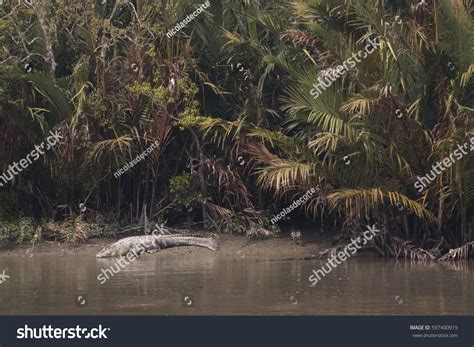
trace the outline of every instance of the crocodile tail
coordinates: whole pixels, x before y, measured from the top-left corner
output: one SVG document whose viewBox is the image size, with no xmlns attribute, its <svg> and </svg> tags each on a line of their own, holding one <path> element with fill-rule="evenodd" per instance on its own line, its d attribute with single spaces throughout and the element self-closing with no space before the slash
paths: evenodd
<svg viewBox="0 0 474 347">
<path fill-rule="evenodd" d="M 217 241 L 211 237 L 210 237 L 206 240 L 208 241 L 208 245 L 207 247 L 212 250 L 217 251 L 219 248 Z"/>
<path fill-rule="evenodd" d="M 218 250 L 218 245 L 216 241 L 212 238 L 208 238 L 187 236 L 161 236 L 160 239 L 160 248 L 166 248 L 180 246 L 197 246 L 207 248 L 215 251 Z"/>
</svg>

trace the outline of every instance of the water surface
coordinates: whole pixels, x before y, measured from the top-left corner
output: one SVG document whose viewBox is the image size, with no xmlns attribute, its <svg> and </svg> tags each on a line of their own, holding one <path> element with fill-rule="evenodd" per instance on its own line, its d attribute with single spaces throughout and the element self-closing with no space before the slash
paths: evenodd
<svg viewBox="0 0 474 347">
<path fill-rule="evenodd" d="M 133 262 L 102 285 L 97 278 L 102 269 L 114 264 L 115 260 L 97 259 L 92 255 L 45 255 L 30 257 L 0 256 L 0 274 L 4 268 L 10 277 L 0 285 L 0 314 L 65 314 L 69 315 L 92 314 L 214 315 L 264 315 L 329 315 L 418 314 L 423 315 L 457 314 L 474 315 L 474 262 L 462 262 L 445 264 L 387 260 L 375 257 L 361 256 L 353 258 L 342 264 L 312 288 L 308 279 L 312 271 L 324 264 L 324 260 L 262 260 L 245 258 L 240 254 L 233 258 L 216 253 L 176 255 L 164 252 L 160 254 L 147 255 Z M 77 300 L 77 296 L 83 296 L 84 300 Z"/>
</svg>

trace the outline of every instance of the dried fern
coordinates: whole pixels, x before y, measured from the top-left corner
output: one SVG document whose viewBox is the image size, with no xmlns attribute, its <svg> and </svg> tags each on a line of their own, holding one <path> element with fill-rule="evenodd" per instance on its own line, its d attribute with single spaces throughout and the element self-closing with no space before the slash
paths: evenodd
<svg viewBox="0 0 474 347">
<path fill-rule="evenodd" d="M 280 36 L 282 40 L 288 39 L 292 40 L 295 44 L 301 44 L 314 48 L 318 53 L 321 48 L 322 48 L 322 44 L 320 40 L 301 30 L 295 29 L 289 29 L 284 32 Z"/>
<path fill-rule="evenodd" d="M 406 241 L 401 239 L 397 237 L 392 237 L 391 239 L 395 253 L 396 258 L 403 254 L 405 258 L 409 257 L 410 259 L 415 260 L 431 260 L 436 259 L 434 255 L 427 251 L 414 245 L 411 241 Z"/>
</svg>

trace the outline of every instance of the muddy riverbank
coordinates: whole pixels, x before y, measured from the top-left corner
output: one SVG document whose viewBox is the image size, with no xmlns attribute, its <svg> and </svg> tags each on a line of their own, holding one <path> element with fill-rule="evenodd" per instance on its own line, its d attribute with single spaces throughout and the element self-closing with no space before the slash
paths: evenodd
<svg viewBox="0 0 474 347">
<path fill-rule="evenodd" d="M 243 235 L 233 234 L 214 234 L 207 232 L 200 232 L 191 234 L 202 237 L 211 237 L 215 238 L 219 245 L 219 249 L 216 253 L 220 256 L 272 259 L 301 259 L 308 255 L 317 254 L 321 251 L 331 246 L 332 235 L 320 234 L 304 235 L 300 241 L 293 241 L 290 236 L 273 237 L 261 240 L 252 240 Z M 65 243 L 49 241 L 44 241 L 34 246 L 28 245 L 16 245 L 12 244 L 9 248 L 0 250 L 0 255 L 9 256 L 39 256 L 55 254 L 64 256 L 71 255 L 89 255 L 94 256 L 104 247 L 120 239 L 121 237 L 109 238 L 91 239 L 86 243 Z M 164 250 L 160 252 L 164 255 L 177 255 L 192 254 L 198 256 L 207 256 L 211 251 L 197 247 L 177 247 Z"/>
</svg>

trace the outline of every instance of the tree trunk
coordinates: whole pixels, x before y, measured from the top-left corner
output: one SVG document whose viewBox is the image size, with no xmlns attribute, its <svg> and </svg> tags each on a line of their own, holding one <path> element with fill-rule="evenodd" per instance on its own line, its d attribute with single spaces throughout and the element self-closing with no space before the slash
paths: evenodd
<svg viewBox="0 0 474 347">
<path fill-rule="evenodd" d="M 43 38 L 45 46 L 46 54 L 46 62 L 49 66 L 51 77 L 55 79 L 55 73 L 57 65 L 55 58 L 53 49 L 53 45 L 51 41 L 50 32 L 51 29 L 46 25 L 45 21 L 45 17 L 47 10 L 47 6 L 44 0 L 32 0 L 29 4 L 36 16 L 38 20 L 41 30 L 43 34 Z"/>
<path fill-rule="evenodd" d="M 205 178 L 205 172 L 204 163 L 205 159 L 199 139 L 194 131 L 191 128 L 190 131 L 195 141 L 199 156 L 198 172 L 200 183 L 201 193 L 204 199 L 206 199 L 208 195 L 207 192 L 207 188 Z M 202 204 L 202 216 L 205 229 L 208 225 L 208 218 L 206 202 L 205 200 Z"/>
</svg>

